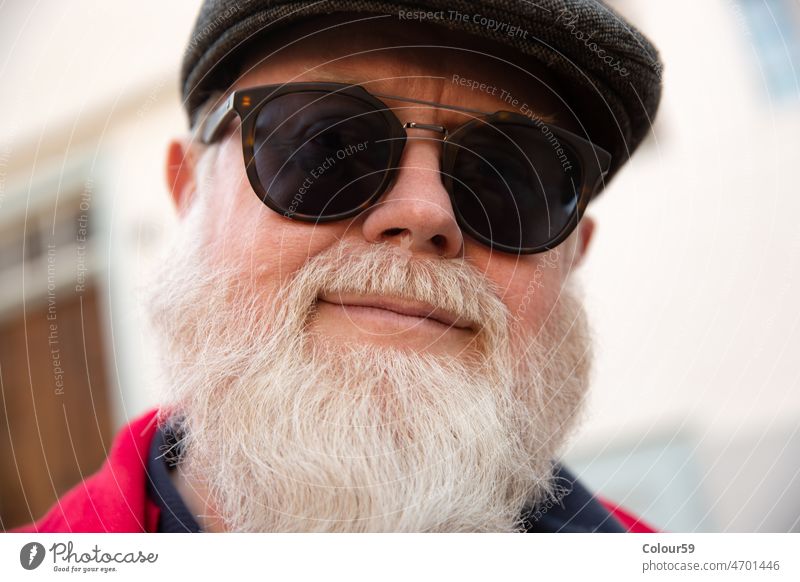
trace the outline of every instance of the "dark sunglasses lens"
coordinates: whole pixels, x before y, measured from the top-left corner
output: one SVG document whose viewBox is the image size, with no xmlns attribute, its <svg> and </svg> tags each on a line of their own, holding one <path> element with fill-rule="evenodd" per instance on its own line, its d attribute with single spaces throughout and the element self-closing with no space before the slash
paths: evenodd
<svg viewBox="0 0 800 582">
<path fill-rule="evenodd" d="M 288 216 L 309 218 L 330 217 L 355 210 L 367 202 L 381 186 L 391 163 L 393 142 L 389 138 L 391 132 L 386 119 L 372 105 L 354 97 L 337 93 L 311 91 L 284 95 L 271 100 L 260 109 L 255 120 L 254 147 L 254 162 L 259 181 L 267 197 Z"/>
<path fill-rule="evenodd" d="M 452 189 L 457 211 L 465 223 L 478 234 L 498 244 L 517 249 L 540 247 L 551 243 L 575 219 L 580 188 L 581 169 L 577 159 L 564 144 L 548 138 L 539 128 L 523 125 L 498 123 L 473 126 L 465 130 L 463 135 L 455 135 L 453 140 L 456 150 L 452 172 Z"/>
</svg>

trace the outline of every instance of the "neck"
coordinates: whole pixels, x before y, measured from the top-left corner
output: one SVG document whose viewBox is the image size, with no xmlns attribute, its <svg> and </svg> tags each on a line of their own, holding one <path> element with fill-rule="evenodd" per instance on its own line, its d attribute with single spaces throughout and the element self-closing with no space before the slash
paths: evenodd
<svg viewBox="0 0 800 582">
<path fill-rule="evenodd" d="M 221 533 L 226 531 L 221 517 L 208 501 L 210 497 L 204 486 L 188 479 L 180 465 L 170 472 L 169 478 L 189 510 L 203 531 L 211 533 Z"/>
</svg>

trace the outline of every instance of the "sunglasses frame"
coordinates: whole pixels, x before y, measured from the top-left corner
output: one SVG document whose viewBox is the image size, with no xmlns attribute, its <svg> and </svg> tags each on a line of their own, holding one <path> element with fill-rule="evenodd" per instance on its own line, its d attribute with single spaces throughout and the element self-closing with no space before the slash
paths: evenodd
<svg viewBox="0 0 800 582">
<path fill-rule="evenodd" d="M 510 111 L 487 112 L 457 106 L 370 92 L 360 85 L 328 82 L 298 82 L 252 87 L 235 91 L 208 115 L 198 129 L 201 143 L 211 144 L 223 137 L 234 118 L 240 117 L 242 144 L 246 172 L 251 186 L 262 202 L 272 210 L 294 220 L 317 223 L 332 222 L 355 216 L 375 203 L 390 187 L 396 175 L 408 135 L 406 129 L 430 130 L 445 134 L 441 140 L 443 147 L 441 167 L 443 184 L 449 195 L 459 226 L 473 238 L 493 249 L 514 254 L 534 254 L 553 249 L 564 241 L 577 226 L 589 202 L 602 186 L 611 163 L 611 154 L 589 141 L 567 130 L 548 124 L 547 128 L 559 141 L 560 147 L 573 155 L 580 165 L 580 189 L 575 210 L 559 233 L 544 244 L 532 247 L 518 247 L 502 244 L 478 232 L 467 223 L 454 201 L 452 172 L 459 146 L 458 138 L 469 134 L 470 129 L 487 124 L 514 125 L 534 128 L 541 131 L 542 123 L 537 123 L 529 117 Z M 342 213 L 328 216 L 307 215 L 283 209 L 270 198 L 259 178 L 255 162 L 255 139 L 256 121 L 261 108 L 275 99 L 289 94 L 310 92 L 323 94 L 340 93 L 363 102 L 371 107 L 383 117 L 389 130 L 390 151 L 389 162 L 379 186 L 367 200 L 357 207 Z M 474 118 L 457 127 L 450 133 L 442 126 L 411 122 L 403 124 L 386 104 L 380 98 L 425 105 L 471 114 Z"/>
</svg>

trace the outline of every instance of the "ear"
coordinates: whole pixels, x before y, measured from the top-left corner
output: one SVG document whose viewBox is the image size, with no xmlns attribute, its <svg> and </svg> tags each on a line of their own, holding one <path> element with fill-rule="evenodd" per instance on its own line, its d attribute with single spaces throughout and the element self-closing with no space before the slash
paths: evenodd
<svg viewBox="0 0 800 582">
<path fill-rule="evenodd" d="M 587 253 L 592 240 L 595 229 L 595 222 L 593 218 L 585 214 L 581 219 L 577 229 L 578 231 L 578 238 L 576 246 L 575 259 L 573 263 L 573 267 L 576 267 L 582 263 Z"/>
<path fill-rule="evenodd" d="M 568 268 L 571 270 L 577 268 L 583 261 L 591 243 L 594 232 L 594 219 L 590 216 L 583 215 L 575 231 L 569 236 L 574 239 L 574 250 L 565 259 L 570 261 Z"/>
<path fill-rule="evenodd" d="M 188 138 L 180 138 L 171 140 L 168 146 L 166 156 L 166 174 L 167 186 L 169 190 L 178 215 L 181 219 L 185 215 L 196 193 L 196 174 L 197 156 Z"/>
</svg>

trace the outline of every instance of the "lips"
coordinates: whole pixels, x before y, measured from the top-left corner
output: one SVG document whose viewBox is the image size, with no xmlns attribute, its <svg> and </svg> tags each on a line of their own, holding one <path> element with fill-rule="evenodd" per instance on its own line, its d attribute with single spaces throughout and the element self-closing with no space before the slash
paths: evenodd
<svg viewBox="0 0 800 582">
<path fill-rule="evenodd" d="M 472 322 L 453 313 L 433 306 L 429 303 L 393 297 L 381 296 L 369 296 L 346 293 L 321 293 L 317 299 L 323 302 L 346 307 L 350 306 L 380 309 L 407 316 L 430 320 L 446 326 L 460 329 L 469 330 L 473 328 Z"/>
</svg>

